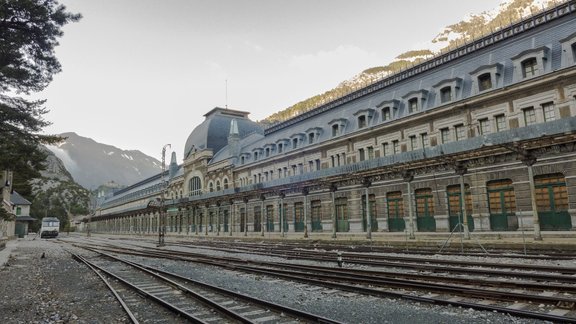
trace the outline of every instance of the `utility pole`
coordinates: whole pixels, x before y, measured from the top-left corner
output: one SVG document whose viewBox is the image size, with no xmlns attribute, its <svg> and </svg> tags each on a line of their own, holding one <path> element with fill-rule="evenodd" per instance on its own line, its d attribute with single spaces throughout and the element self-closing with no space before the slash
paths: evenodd
<svg viewBox="0 0 576 324">
<path fill-rule="evenodd" d="M 165 214 L 164 207 L 165 193 L 167 188 L 167 184 L 164 179 L 165 169 L 165 158 L 166 148 L 171 147 L 170 143 L 163 146 L 162 153 L 162 167 L 161 176 L 160 191 L 161 189 L 160 195 L 159 220 L 158 225 L 159 223 L 158 234 L 158 247 L 165 246 Z"/>
</svg>

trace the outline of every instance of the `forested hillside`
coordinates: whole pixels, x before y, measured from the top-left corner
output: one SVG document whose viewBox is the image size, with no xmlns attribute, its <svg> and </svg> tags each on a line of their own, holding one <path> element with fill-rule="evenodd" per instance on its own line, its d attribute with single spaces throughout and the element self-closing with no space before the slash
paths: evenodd
<svg viewBox="0 0 576 324">
<path fill-rule="evenodd" d="M 473 14 L 459 22 L 448 26 L 431 41 L 434 48 L 426 49 L 412 50 L 399 54 L 394 61 L 382 66 L 368 68 L 349 80 L 343 81 L 335 88 L 297 103 L 292 106 L 273 114 L 260 122 L 266 125 L 270 125 L 287 120 L 305 112 L 311 110 L 385 77 L 395 73 L 462 45 L 466 43 L 500 29 L 524 18 L 562 2 L 562 0 L 510 0 L 502 3 L 500 7 L 490 12 L 483 12 L 479 14 Z"/>
</svg>

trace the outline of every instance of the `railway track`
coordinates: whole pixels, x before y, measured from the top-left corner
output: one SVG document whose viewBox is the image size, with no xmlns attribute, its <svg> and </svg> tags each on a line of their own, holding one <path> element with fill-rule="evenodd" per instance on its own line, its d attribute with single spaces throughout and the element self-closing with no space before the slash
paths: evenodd
<svg viewBox="0 0 576 324">
<path fill-rule="evenodd" d="M 174 314 L 168 315 L 164 312 L 157 312 L 155 318 L 160 321 L 164 320 L 170 322 L 217 323 L 322 323 L 339 323 L 338 321 L 325 318 L 309 313 L 262 300 L 221 288 L 165 271 L 144 266 L 118 257 L 111 254 L 89 248 L 92 251 L 98 253 L 98 257 L 89 259 L 78 254 L 73 254 L 76 259 L 86 264 L 101 276 L 107 276 L 113 279 L 118 287 L 112 287 L 111 281 L 105 280 L 134 323 L 140 322 L 129 308 L 142 308 L 135 304 L 140 301 L 132 296 L 125 299 L 120 295 L 131 295 L 124 292 L 127 288 L 169 310 Z"/>
<path fill-rule="evenodd" d="M 573 295 L 576 289 L 574 285 L 549 284 L 553 282 L 574 281 L 574 276 L 565 274 L 548 274 L 524 272 L 515 274 L 533 282 L 515 282 L 490 279 L 461 278 L 459 285 L 451 284 L 451 279 L 446 280 L 441 277 L 414 273 L 409 274 L 400 272 L 392 273 L 378 270 L 343 269 L 333 267 L 290 264 L 279 262 L 268 262 L 242 259 L 238 258 L 208 256 L 204 254 L 152 248 L 117 249 L 110 247 L 100 247 L 116 253 L 132 254 L 144 257 L 165 258 L 182 261 L 197 262 L 220 267 L 225 267 L 231 270 L 259 274 L 296 282 L 374 296 L 399 298 L 435 304 L 458 306 L 482 310 L 502 312 L 517 316 L 560 322 L 576 322 L 576 317 L 573 311 L 576 300 Z M 494 270 L 482 272 L 484 276 L 489 276 Z M 465 273 L 466 268 L 459 268 L 458 271 Z M 488 289 L 484 286 L 498 287 L 498 289 Z M 503 271 L 499 270 L 496 274 L 501 275 Z M 550 281 L 543 283 L 538 283 L 542 280 Z M 566 272 L 564 268 L 559 272 Z"/>
</svg>

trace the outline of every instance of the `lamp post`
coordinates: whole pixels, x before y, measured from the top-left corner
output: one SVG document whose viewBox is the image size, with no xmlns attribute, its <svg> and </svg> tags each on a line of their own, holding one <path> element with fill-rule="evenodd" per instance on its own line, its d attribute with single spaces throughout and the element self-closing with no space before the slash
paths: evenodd
<svg viewBox="0 0 576 324">
<path fill-rule="evenodd" d="M 158 235 L 158 247 L 165 246 L 165 224 L 164 205 L 165 193 L 167 188 L 167 184 L 164 180 L 165 166 L 165 158 L 166 148 L 172 146 L 169 144 L 165 144 L 162 149 L 162 172 L 161 170 L 160 195 L 159 222 Z"/>
</svg>

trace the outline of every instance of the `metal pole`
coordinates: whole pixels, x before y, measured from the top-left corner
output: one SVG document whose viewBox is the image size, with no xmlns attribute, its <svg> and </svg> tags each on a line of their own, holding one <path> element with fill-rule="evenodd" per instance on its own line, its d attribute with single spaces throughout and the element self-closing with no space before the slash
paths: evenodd
<svg viewBox="0 0 576 324">
<path fill-rule="evenodd" d="M 264 203 L 265 198 L 263 194 L 261 197 L 261 217 L 260 221 L 261 227 L 261 236 L 264 236 L 264 220 L 265 216 Z"/>
<path fill-rule="evenodd" d="M 303 204 L 304 212 L 304 238 L 308 238 L 308 222 L 307 217 L 307 200 L 308 190 L 306 189 L 303 190 L 304 200 Z"/>
<path fill-rule="evenodd" d="M 466 204 L 466 195 L 464 179 L 464 175 L 468 170 L 463 166 L 459 166 L 456 171 L 459 175 L 460 189 L 461 214 L 462 220 L 462 224 L 464 235 L 464 239 L 469 240 L 470 236 L 468 224 Z"/>
<path fill-rule="evenodd" d="M 284 213 L 283 202 L 284 195 L 282 192 L 280 195 L 280 208 L 279 212 L 280 218 L 280 227 L 281 237 L 283 237 L 285 236 L 284 229 L 284 217 L 285 217 Z"/>
<path fill-rule="evenodd" d="M 205 225 L 205 236 L 209 235 L 208 234 L 208 226 L 209 216 L 209 212 L 208 210 L 209 206 L 210 205 L 206 204 L 204 209 Z"/>
<path fill-rule="evenodd" d="M 366 202 L 366 207 L 367 227 L 367 233 L 366 237 L 367 239 L 371 239 L 372 238 L 371 223 L 371 215 L 369 197 L 369 191 L 368 187 L 365 188 Z"/>
<path fill-rule="evenodd" d="M 246 198 L 244 198 L 245 207 L 244 218 L 244 236 L 247 236 L 248 224 L 247 224 L 248 206 L 248 199 Z"/>
<path fill-rule="evenodd" d="M 161 183 L 160 203 L 159 214 L 158 243 L 159 247 L 165 245 L 165 221 L 163 216 L 164 210 L 164 204 L 165 194 L 167 187 L 164 181 L 165 165 L 165 158 L 166 148 L 172 146 L 169 144 L 165 144 L 162 149 L 162 160 Z"/>
<path fill-rule="evenodd" d="M 409 216 L 409 238 L 411 239 L 415 239 L 415 237 L 414 214 L 412 200 L 412 195 L 411 182 L 413 179 L 413 172 L 409 170 L 407 170 L 403 173 L 403 177 L 407 184 L 407 189 Z"/>
<path fill-rule="evenodd" d="M 531 198 L 531 202 L 533 214 L 534 238 L 537 242 L 542 240 L 539 218 L 538 210 L 536 200 L 536 196 L 534 178 L 532 164 L 535 163 L 535 158 L 534 161 L 529 164 L 525 162 L 527 164 L 529 180 Z"/>
<path fill-rule="evenodd" d="M 336 239 L 337 225 L 336 215 L 335 198 L 335 191 L 337 190 L 336 186 L 332 186 L 331 189 L 331 197 L 332 205 L 331 203 L 332 217 L 333 224 L 332 233 L 332 238 Z"/>
</svg>

